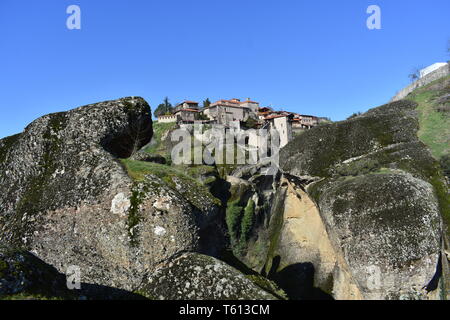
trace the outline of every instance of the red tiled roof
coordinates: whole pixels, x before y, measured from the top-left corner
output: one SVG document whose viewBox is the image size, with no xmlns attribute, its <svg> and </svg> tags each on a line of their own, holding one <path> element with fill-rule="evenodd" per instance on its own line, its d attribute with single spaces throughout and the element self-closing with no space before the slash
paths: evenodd
<svg viewBox="0 0 450 320">
<path fill-rule="evenodd" d="M 183 105 L 185 103 L 189 104 L 193 104 L 197 105 L 199 104 L 198 102 L 186 100 L 187 101 L 184 101 L 176 105 L 176 107 Z"/>
<path fill-rule="evenodd" d="M 180 112 L 181 111 L 196 112 L 200 112 L 199 110 L 187 108 L 185 109 L 180 109 L 175 112 L 176 113 Z"/>
<path fill-rule="evenodd" d="M 228 103 L 237 104 L 241 103 L 239 101 L 235 101 L 231 100 L 230 100 L 223 99 L 219 100 L 211 104 L 224 103 Z"/>
<path fill-rule="evenodd" d="M 252 101 L 251 100 L 241 101 L 238 99 L 231 99 L 229 100 L 225 99 L 221 99 L 211 104 L 211 106 L 214 106 L 219 104 L 226 103 L 238 105 L 248 103 L 254 103 L 258 104 L 258 102 Z"/>
</svg>

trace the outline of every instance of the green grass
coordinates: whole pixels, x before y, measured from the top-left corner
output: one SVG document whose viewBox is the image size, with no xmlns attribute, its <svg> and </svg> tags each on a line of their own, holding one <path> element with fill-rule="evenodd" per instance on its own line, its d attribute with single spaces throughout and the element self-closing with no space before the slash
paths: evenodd
<svg viewBox="0 0 450 320">
<path fill-rule="evenodd" d="M 168 150 L 166 150 L 166 148 L 163 143 L 162 138 L 165 134 L 171 130 L 172 130 L 177 127 L 177 123 L 159 123 L 155 121 L 154 123 L 153 121 L 153 133 L 152 142 L 150 146 L 143 150 L 151 154 L 159 154 L 163 156 L 167 156 L 168 154 Z"/>
<path fill-rule="evenodd" d="M 436 111 L 439 104 L 438 99 L 445 94 L 450 94 L 450 84 L 442 88 L 436 88 L 437 84 L 450 80 L 450 76 L 435 81 L 430 84 L 415 91 L 408 96 L 407 99 L 412 100 L 418 103 L 419 122 L 420 128 L 418 133 L 419 139 L 429 147 L 434 157 L 439 160 L 442 156 L 450 154 L 450 114 L 448 113 Z"/>
<path fill-rule="evenodd" d="M 128 159 L 121 159 L 120 161 L 126 169 L 129 176 L 135 181 L 139 182 L 145 180 L 146 175 L 152 174 L 158 177 L 162 180 L 172 189 L 177 191 L 194 205 L 199 208 L 203 207 L 201 203 L 199 203 L 200 198 L 207 199 L 220 206 L 221 204 L 220 200 L 213 196 L 205 185 L 194 178 L 189 176 L 183 172 L 171 166 L 148 162 L 139 161 Z M 183 186 L 181 189 L 177 188 L 177 182 L 181 182 Z"/>
<path fill-rule="evenodd" d="M 442 160 L 450 155 L 450 113 L 446 112 L 438 111 L 440 97 L 450 94 L 450 75 L 437 80 L 427 85 L 412 92 L 407 98 L 418 103 L 417 112 L 418 110 L 420 128 L 418 132 L 419 139 L 430 148 L 432 155 L 438 160 Z M 447 187 L 444 182 L 443 176 L 446 168 L 442 168 L 442 174 L 436 170 L 430 170 L 429 175 L 429 181 L 433 186 L 439 201 L 440 210 L 447 228 L 447 234 L 450 234 L 450 198 Z"/>
<path fill-rule="evenodd" d="M 144 181 L 147 174 L 153 174 L 161 178 L 163 178 L 169 175 L 184 175 L 184 173 L 173 168 L 167 165 L 149 162 L 139 161 L 128 159 L 120 159 L 121 163 L 125 166 L 129 176 L 136 181 Z"/>
<path fill-rule="evenodd" d="M 19 294 L 0 296 L 0 300 L 67 300 L 67 297 L 57 297 L 38 294 L 19 293 Z"/>
</svg>

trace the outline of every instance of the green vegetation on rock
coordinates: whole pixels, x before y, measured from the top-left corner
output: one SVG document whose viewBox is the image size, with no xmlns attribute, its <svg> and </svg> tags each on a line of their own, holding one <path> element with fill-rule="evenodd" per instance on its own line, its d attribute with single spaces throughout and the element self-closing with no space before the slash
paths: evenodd
<svg viewBox="0 0 450 320">
<path fill-rule="evenodd" d="M 207 199 L 217 205 L 222 205 L 219 199 L 215 198 L 204 184 L 171 166 L 148 162 L 138 161 L 127 159 L 121 159 L 120 161 L 125 167 L 130 177 L 131 177 L 136 181 L 144 181 L 146 175 L 151 174 L 155 175 L 162 179 L 170 188 L 178 192 L 195 206 L 199 208 L 203 208 L 200 198 Z"/>
<path fill-rule="evenodd" d="M 152 139 L 148 147 L 145 148 L 144 151 L 153 154 L 158 154 L 163 156 L 169 159 L 170 157 L 170 151 L 167 147 L 165 143 L 166 139 L 170 139 L 169 132 L 177 127 L 177 123 L 165 123 L 153 122 L 153 134 Z"/>
<path fill-rule="evenodd" d="M 442 168 L 444 173 L 449 180 L 450 178 L 450 155 L 445 155 L 441 157 L 440 164 Z"/>
<path fill-rule="evenodd" d="M 249 184 L 240 184 L 232 185 L 230 192 L 231 196 L 228 200 L 225 217 L 232 248 L 235 255 L 239 256 L 243 254 L 249 240 L 252 228 L 254 224 L 255 208 L 255 202 L 249 197 L 251 194 L 251 188 Z"/>
<path fill-rule="evenodd" d="M 420 128 L 418 132 L 419 139 L 425 143 L 431 150 L 434 157 L 439 160 L 442 156 L 450 154 L 450 112 L 449 110 L 450 102 L 449 98 L 445 99 L 450 93 L 450 76 L 437 80 L 427 85 L 416 90 L 406 97 L 408 99 L 418 103 L 418 107 Z"/>
<path fill-rule="evenodd" d="M 244 210 L 244 213 L 241 224 L 241 242 L 246 243 L 249 239 L 250 232 L 252 228 L 254 222 L 255 208 L 255 202 L 251 199 L 249 199 L 247 205 Z"/>
</svg>

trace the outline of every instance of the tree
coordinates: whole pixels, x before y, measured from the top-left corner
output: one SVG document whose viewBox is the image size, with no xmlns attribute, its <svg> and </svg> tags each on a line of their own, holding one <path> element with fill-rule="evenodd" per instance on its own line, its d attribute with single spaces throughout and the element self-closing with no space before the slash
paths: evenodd
<svg viewBox="0 0 450 320">
<path fill-rule="evenodd" d="M 210 120 L 208 116 L 203 113 L 198 113 L 196 119 L 199 120 L 206 120 L 204 121 Z"/>
<path fill-rule="evenodd" d="M 422 68 L 414 68 L 410 74 L 408 76 L 412 83 L 413 82 L 417 80 L 420 78 L 420 69 Z"/>
<path fill-rule="evenodd" d="M 349 120 L 357 117 L 361 115 L 363 113 L 359 112 L 356 112 L 354 113 L 347 118 L 347 120 Z"/>
<path fill-rule="evenodd" d="M 207 99 L 203 101 L 203 108 L 205 108 L 209 107 L 211 103 L 208 97 Z"/>
<path fill-rule="evenodd" d="M 156 109 L 155 108 L 154 115 L 156 118 L 162 115 L 170 114 L 173 110 L 173 108 L 170 102 L 169 101 L 168 97 L 166 97 L 161 105 L 160 103 Z"/>
</svg>

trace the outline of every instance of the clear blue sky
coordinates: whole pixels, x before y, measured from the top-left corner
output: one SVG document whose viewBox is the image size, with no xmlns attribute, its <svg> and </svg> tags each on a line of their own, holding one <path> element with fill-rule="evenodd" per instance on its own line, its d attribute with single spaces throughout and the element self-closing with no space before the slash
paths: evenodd
<svg viewBox="0 0 450 320">
<path fill-rule="evenodd" d="M 40 0 L 0 0 L 0 137 L 19 132 L 34 119 L 48 113 L 66 110 L 86 104 L 133 95 L 144 97 L 154 109 L 167 95 L 173 103 L 186 99 L 201 101 L 208 96 L 212 101 L 221 98 L 250 98 L 279 109 L 330 117 L 340 121 L 356 111 L 363 111 L 386 102 L 401 88 L 409 83 L 407 76 L 413 67 L 448 60 L 446 46 L 450 36 L 450 0 L 295 0 L 291 1 L 235 0 L 193 0 L 189 1 L 145 0 Z M 382 30 L 368 30 L 366 26 L 366 8 L 372 4 L 380 5 L 382 12 Z M 82 14 L 82 30 L 66 29 L 66 8 L 72 4 L 80 5 Z"/>
</svg>

